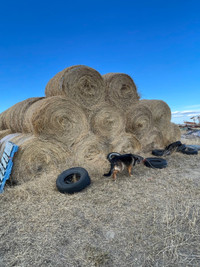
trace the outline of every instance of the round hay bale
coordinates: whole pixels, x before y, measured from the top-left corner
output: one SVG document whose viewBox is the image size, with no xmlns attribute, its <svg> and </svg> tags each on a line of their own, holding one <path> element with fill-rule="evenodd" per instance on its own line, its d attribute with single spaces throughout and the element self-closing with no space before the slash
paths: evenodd
<svg viewBox="0 0 200 267">
<path fill-rule="evenodd" d="M 0 144 L 0 158 L 3 154 L 4 148 L 5 148 L 5 144 L 9 141 L 10 141 L 15 137 L 19 136 L 21 134 L 19 133 L 13 133 L 6 135 L 2 138 L 1 137 Z"/>
<path fill-rule="evenodd" d="M 139 141 L 136 136 L 130 133 L 126 133 L 124 132 L 115 139 L 110 145 L 110 150 L 109 152 L 127 153 L 136 153 L 140 151 L 141 149 L 141 145 Z"/>
<path fill-rule="evenodd" d="M 104 100 L 105 96 L 105 86 L 104 81 L 101 75 L 95 70 L 89 67 L 82 65 L 78 65 L 67 68 L 60 72 L 55 75 L 48 83 L 45 90 L 45 93 L 47 97 L 59 95 L 66 96 L 70 98 L 76 102 L 81 105 L 81 107 L 87 110 L 91 110 L 92 106 L 96 105 Z"/>
<path fill-rule="evenodd" d="M 0 114 L 0 130 L 5 130 L 9 128 L 6 126 L 6 114 L 8 113 L 8 109 L 6 110 Z"/>
<path fill-rule="evenodd" d="M 167 124 L 165 128 L 165 134 L 163 134 L 164 142 L 164 147 L 165 147 L 172 143 L 180 140 L 181 138 L 181 132 L 179 126 L 174 123 L 171 123 L 171 122 Z"/>
<path fill-rule="evenodd" d="M 36 102 L 44 98 L 42 97 L 32 97 L 34 98 L 29 98 L 23 101 L 17 103 L 11 107 L 1 114 L 3 123 L 3 128 L 10 129 L 13 133 L 22 132 L 23 132 L 24 124 L 24 119 L 27 111 L 30 107 L 32 105 Z"/>
<path fill-rule="evenodd" d="M 115 107 L 108 105 L 102 104 L 95 109 L 90 116 L 89 123 L 90 121 L 90 125 L 92 132 L 99 136 L 107 139 L 111 141 L 123 131 L 124 131 L 124 118 L 122 115 L 121 111 L 116 107 Z"/>
<path fill-rule="evenodd" d="M 165 147 L 164 142 L 164 138 L 161 131 L 158 128 L 154 127 L 145 137 L 142 141 L 142 148 L 141 148 L 143 152 L 149 152 L 153 150 L 154 149 L 163 149 Z"/>
<path fill-rule="evenodd" d="M 132 133 L 133 134 L 137 137 L 140 142 L 148 136 L 150 131 L 152 130 L 152 120 L 153 122 L 151 110 L 142 103 L 140 101 L 134 105 L 131 106 L 126 114 L 126 132 Z"/>
<path fill-rule="evenodd" d="M 78 166 L 86 168 L 90 173 L 99 173 L 103 174 L 103 173 L 106 169 L 107 166 L 108 168 L 108 163 L 106 157 L 108 153 L 108 148 L 99 137 L 91 133 L 89 133 L 89 135 L 83 139 L 78 142 L 74 148 L 74 152 L 75 164 Z"/>
<path fill-rule="evenodd" d="M 105 82 L 106 86 L 106 101 L 125 110 L 133 104 L 133 103 L 138 102 L 139 98 L 138 91 L 137 93 L 137 88 L 134 82 L 130 76 L 126 74 L 120 73 L 109 73 L 102 76 Z"/>
<path fill-rule="evenodd" d="M 142 102 L 141 103 L 145 105 L 151 110 L 153 118 L 153 123 L 160 128 L 162 128 L 166 123 L 171 121 L 171 110 L 167 103 L 161 100 L 148 100 L 144 99 L 140 101 Z"/>
<path fill-rule="evenodd" d="M 11 181 L 14 180 L 20 183 L 23 183 L 36 178 L 43 173 L 47 172 L 51 169 L 57 168 L 58 165 L 66 164 L 70 154 L 66 150 L 61 143 L 53 141 L 41 141 L 36 137 L 32 135 L 28 134 L 24 134 L 18 133 L 18 135 L 14 134 L 13 136 L 10 135 L 5 141 L 4 146 L 7 141 L 10 141 L 14 143 L 19 146 L 18 152 L 15 155 L 13 159 L 13 166 L 11 178 Z"/>
<path fill-rule="evenodd" d="M 12 133 L 10 129 L 5 129 L 7 130 L 1 130 L 0 133 L 0 142 L 1 144 L 1 139 L 6 136 Z"/>
<path fill-rule="evenodd" d="M 45 140 L 56 140 L 64 144 L 69 148 L 81 139 L 87 134 L 89 129 L 89 125 L 86 117 L 83 111 L 76 102 L 68 98 L 63 98 L 60 96 L 51 97 L 45 98 L 38 103 L 35 104 L 26 114 L 25 121 L 27 126 L 26 130 L 33 133 L 38 136 Z"/>
</svg>

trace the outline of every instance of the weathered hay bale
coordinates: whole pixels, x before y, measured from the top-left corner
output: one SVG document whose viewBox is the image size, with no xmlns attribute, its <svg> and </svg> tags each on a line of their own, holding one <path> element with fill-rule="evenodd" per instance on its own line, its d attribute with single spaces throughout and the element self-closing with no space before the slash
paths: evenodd
<svg viewBox="0 0 200 267">
<path fill-rule="evenodd" d="M 4 148 L 5 148 L 5 144 L 13 138 L 18 136 L 21 134 L 19 133 L 8 133 L 8 135 L 5 135 L 2 139 L 1 137 L 0 144 L 0 158 L 3 154 Z"/>
<path fill-rule="evenodd" d="M 8 109 L 4 111 L 5 112 L 0 113 L 0 130 L 6 130 L 7 129 L 6 124 L 6 114 L 8 113 Z"/>
<path fill-rule="evenodd" d="M 89 132 L 88 136 L 78 142 L 74 148 L 73 154 L 74 152 L 75 165 L 84 167 L 85 168 L 92 173 L 100 173 L 102 174 L 108 166 L 108 163 L 106 157 L 109 152 L 109 148 L 104 143 L 102 139 L 101 139 L 97 136 Z"/>
<path fill-rule="evenodd" d="M 13 133 L 18 132 L 23 132 L 24 124 L 24 119 L 27 111 L 30 107 L 32 105 L 42 99 L 44 98 L 42 97 L 32 97 L 34 98 L 29 98 L 23 101 L 17 103 L 2 113 L 0 115 L 0 121 L 2 118 L 2 128 L 7 129 L 11 129 L 11 130 Z"/>
<path fill-rule="evenodd" d="M 99 136 L 100 137 L 107 139 L 109 141 L 111 141 L 123 131 L 125 127 L 124 123 L 125 119 L 121 111 L 116 107 L 111 106 L 103 103 L 103 104 L 99 105 L 90 115 L 89 121 L 92 132 Z"/>
<path fill-rule="evenodd" d="M 157 129 L 159 131 L 160 131 L 163 137 L 163 143 L 162 147 L 164 147 L 175 141 L 180 140 L 181 134 L 179 127 L 175 124 L 171 123 L 171 111 L 167 103 L 161 100 L 141 100 L 142 103 L 150 108 L 152 112 L 153 118 L 153 123 Z"/>
<path fill-rule="evenodd" d="M 128 132 L 134 134 L 138 139 L 141 142 L 148 136 L 153 127 L 152 122 L 153 122 L 152 113 L 150 109 L 140 101 L 139 102 L 129 108 L 126 114 L 126 132 Z"/>
<path fill-rule="evenodd" d="M 166 123 L 171 121 L 171 110 L 167 103 L 161 100 L 148 100 L 144 99 L 140 101 L 142 102 L 141 103 L 145 105 L 151 110 L 153 118 L 153 123 L 160 128 L 166 124 Z"/>
<path fill-rule="evenodd" d="M 1 130 L 0 133 L 0 142 L 1 144 L 1 139 L 6 136 L 10 134 L 11 134 L 11 130 L 9 129 L 4 129 L 6 130 Z"/>
<path fill-rule="evenodd" d="M 70 98 L 76 102 L 81 105 L 82 108 L 89 110 L 95 105 L 102 101 L 105 97 L 105 86 L 104 81 L 101 75 L 95 70 L 89 67 L 82 65 L 78 65 L 67 68 L 60 72 L 55 75 L 48 83 L 45 90 L 45 93 L 47 97 L 59 95 L 66 96 Z"/>
<path fill-rule="evenodd" d="M 33 133 L 41 138 L 45 140 L 56 140 L 64 144 L 69 148 L 75 143 L 81 139 L 88 133 L 89 125 L 86 117 L 83 111 L 76 102 L 68 98 L 63 98 L 60 96 L 51 97 L 45 98 L 38 103 L 37 103 L 28 111 L 26 115 L 25 120 L 27 126 L 26 130 Z"/>
<path fill-rule="evenodd" d="M 143 152 L 149 152 L 153 150 L 154 149 L 163 149 L 165 147 L 164 142 L 164 138 L 161 131 L 157 128 L 155 127 L 153 128 L 152 128 L 150 132 L 145 137 L 142 142 L 142 148 L 141 148 Z"/>
<path fill-rule="evenodd" d="M 169 144 L 180 140 L 181 138 L 181 132 L 179 126 L 174 123 L 170 123 L 172 122 L 168 123 L 164 129 L 165 129 L 165 134 L 163 134 L 164 143 L 164 147 L 168 146 Z"/>
<path fill-rule="evenodd" d="M 130 133 L 126 133 L 124 132 L 116 138 L 110 145 L 110 150 L 109 152 L 127 153 L 136 153 L 140 151 L 141 149 L 141 145 L 139 141 L 136 136 Z"/>
<path fill-rule="evenodd" d="M 125 110 L 133 104 L 133 103 L 138 102 L 139 98 L 138 91 L 137 93 L 137 88 L 134 82 L 130 76 L 126 74 L 120 73 L 109 73 L 102 76 L 105 82 L 106 86 L 106 101 Z"/>
<path fill-rule="evenodd" d="M 14 180 L 20 183 L 26 182 L 32 179 L 37 178 L 40 174 L 48 172 L 49 170 L 67 162 L 69 155 L 69 153 L 64 149 L 62 144 L 58 142 L 53 141 L 41 141 L 36 137 L 32 135 L 28 134 L 24 134 L 18 133 L 18 135 L 14 134 L 13 136 L 10 135 L 5 141 L 3 145 L 8 141 L 12 142 L 19 146 L 18 152 L 15 155 L 13 159 L 13 166 L 11 178 L 11 181 Z"/>
</svg>

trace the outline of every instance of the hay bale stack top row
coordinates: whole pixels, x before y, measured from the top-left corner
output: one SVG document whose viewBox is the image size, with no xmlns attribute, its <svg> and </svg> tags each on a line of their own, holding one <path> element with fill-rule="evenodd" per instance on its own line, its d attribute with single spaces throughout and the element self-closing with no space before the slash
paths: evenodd
<svg viewBox="0 0 200 267">
<path fill-rule="evenodd" d="M 35 172 L 36 168 L 45 170 L 45 165 L 51 165 L 51 160 L 44 154 L 51 150 L 53 158 L 59 158 L 59 163 L 64 162 L 65 168 L 72 165 L 81 166 L 93 170 L 95 164 L 96 172 L 104 172 L 103 163 L 107 168 L 106 159 L 107 152 L 115 151 L 121 153 L 136 153 L 150 150 L 154 148 L 162 148 L 172 142 L 180 139 L 180 132 L 177 126 L 171 122 L 171 111 L 168 105 L 162 100 L 140 100 L 136 85 L 129 75 L 121 73 L 110 73 L 102 76 L 95 70 L 87 66 L 80 65 L 67 68 L 55 75 L 48 83 L 45 90 L 45 97 L 36 97 L 30 98 L 16 104 L 7 110 L 0 114 L 0 128 L 1 146 L 8 140 L 14 140 L 17 145 L 18 141 L 13 134 L 23 135 L 20 142 L 20 146 L 23 147 L 23 139 L 26 144 L 23 149 L 25 152 L 28 142 L 34 142 L 38 143 L 38 155 L 43 155 L 44 159 L 39 158 L 43 165 L 37 163 L 37 158 L 33 161 L 35 166 L 33 168 L 30 159 L 24 157 L 24 161 L 27 161 L 29 173 Z M 20 176 L 19 163 L 15 165 L 13 175 Z M 40 146 L 42 147 L 44 153 L 41 153 Z M 60 154 L 58 147 L 62 147 Z"/>
</svg>

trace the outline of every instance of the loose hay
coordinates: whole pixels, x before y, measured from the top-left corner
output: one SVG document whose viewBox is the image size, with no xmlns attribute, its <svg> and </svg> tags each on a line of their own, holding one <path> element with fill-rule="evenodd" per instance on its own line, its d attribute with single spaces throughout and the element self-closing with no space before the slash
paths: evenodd
<svg viewBox="0 0 200 267">
<path fill-rule="evenodd" d="M 91 107 L 101 102 L 102 102 L 105 97 L 105 88 L 104 81 L 101 75 L 95 70 L 89 67 L 81 65 L 76 65 L 78 66 L 73 66 L 65 69 L 54 76 L 48 83 L 45 90 L 46 97 L 58 95 L 66 96 L 78 103 L 83 108 L 87 110 L 93 108 Z"/>
<path fill-rule="evenodd" d="M 137 90 L 137 88 L 134 82 L 130 76 L 126 74 L 120 73 L 109 73 L 102 76 L 105 82 L 106 86 L 106 101 L 109 103 L 119 107 L 125 110 L 139 100 L 139 96 Z"/>
</svg>

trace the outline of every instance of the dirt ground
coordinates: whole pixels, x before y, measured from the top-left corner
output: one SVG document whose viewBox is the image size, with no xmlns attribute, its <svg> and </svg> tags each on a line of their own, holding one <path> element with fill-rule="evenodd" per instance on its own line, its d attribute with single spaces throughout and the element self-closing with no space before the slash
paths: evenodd
<svg viewBox="0 0 200 267">
<path fill-rule="evenodd" d="M 116 267 L 131 266 L 147 267 L 152 266 L 200 266 L 200 158 L 200 154 L 191 156 L 176 152 L 173 154 L 165 157 L 169 163 L 166 169 L 156 169 L 148 168 L 143 165 L 134 166 L 132 178 L 128 176 L 126 171 L 118 177 L 115 183 L 110 178 L 93 176 L 91 185 L 81 192 L 71 195 L 59 193 L 56 187 L 57 170 L 26 183 L 12 187 L 6 186 L 4 193 L 0 195 L 0 267 L 17 266 L 68 266 L 72 267 L 93 266 L 112 266 Z M 200 139 L 181 140 L 184 144 L 200 144 Z M 151 156 L 150 154 L 140 156 Z"/>
</svg>

